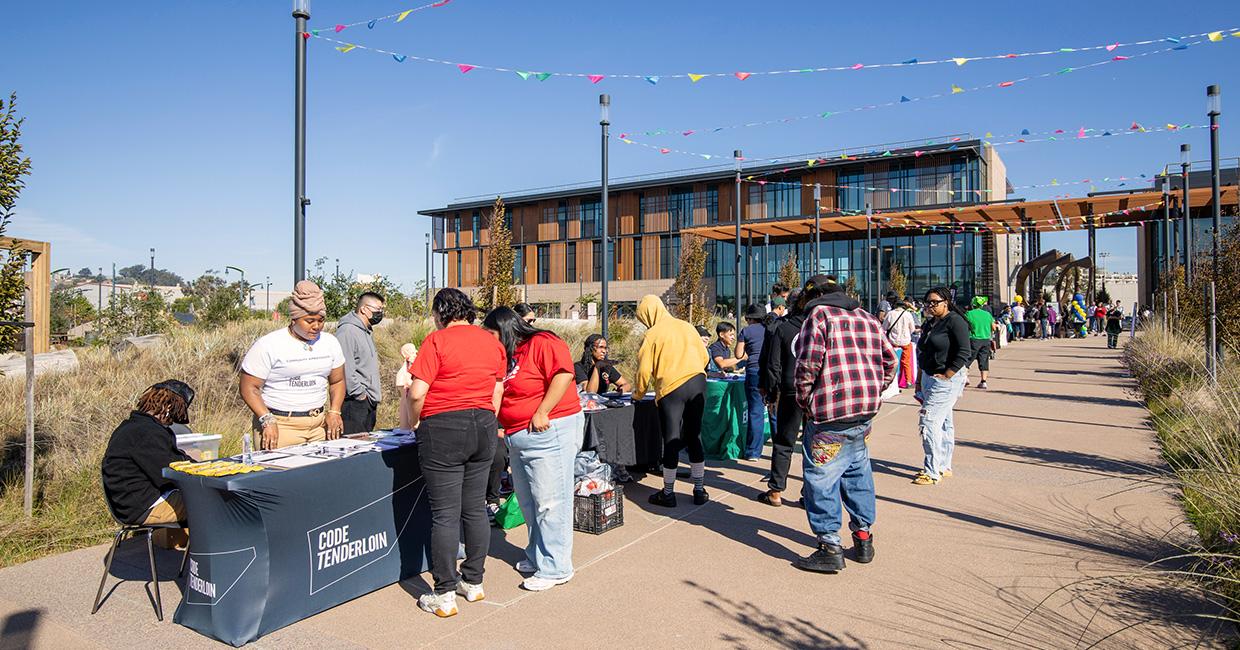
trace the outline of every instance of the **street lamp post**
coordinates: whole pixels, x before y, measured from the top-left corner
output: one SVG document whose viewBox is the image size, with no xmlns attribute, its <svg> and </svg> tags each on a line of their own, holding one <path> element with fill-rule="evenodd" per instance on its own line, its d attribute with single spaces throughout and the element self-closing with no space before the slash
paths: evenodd
<svg viewBox="0 0 1240 650">
<path fill-rule="evenodd" d="M 271 285 L 270 276 L 266 276 L 265 286 L 266 292 L 266 306 L 265 311 L 270 312 L 270 291 Z"/>
<path fill-rule="evenodd" d="M 305 196 L 306 118 L 306 42 L 307 22 L 310 17 L 310 0 L 294 0 L 292 15 L 295 19 L 295 115 L 294 186 L 294 283 L 305 279 L 306 272 L 305 261 L 305 208 L 311 203 Z"/>
<path fill-rule="evenodd" d="M 814 189 L 814 245 L 813 249 L 814 257 L 814 274 L 817 275 L 820 271 L 820 216 L 821 210 L 820 206 L 821 198 L 821 185 L 815 182 Z"/>
<path fill-rule="evenodd" d="M 1189 186 L 1190 153 L 1191 149 L 1190 144 L 1183 144 L 1180 146 L 1181 160 L 1182 200 L 1180 208 L 1182 224 L 1182 253 L 1186 287 L 1191 286 L 1192 282 L 1193 261 L 1191 248 L 1192 244 Z"/>
<path fill-rule="evenodd" d="M 1171 272 L 1172 256 L 1172 246 L 1170 214 L 1170 184 L 1169 177 L 1165 172 L 1162 181 L 1163 205 L 1162 237 L 1163 251 L 1163 264 L 1161 285 L 1163 292 L 1163 319 L 1165 327 L 1170 327 L 1168 296 L 1168 284 Z"/>
<path fill-rule="evenodd" d="M 426 293 L 426 304 L 429 311 L 432 300 L 431 294 L 432 290 L 432 280 L 431 276 L 432 270 L 432 260 L 431 235 L 428 231 L 426 235 L 426 255 L 427 259 L 426 266 L 427 270 Z"/>
<path fill-rule="evenodd" d="M 98 284 L 97 311 L 102 311 L 102 293 L 104 276 L 103 275 L 103 267 L 99 267 Z"/>
<path fill-rule="evenodd" d="M 1218 85 L 1210 85 L 1207 89 L 1207 104 L 1210 127 L 1212 208 L 1212 256 L 1211 277 L 1207 287 L 1206 305 L 1208 309 L 1207 334 L 1207 366 L 1212 383 L 1217 385 L 1217 373 L 1220 354 L 1217 338 L 1217 328 L 1218 322 L 1215 291 L 1219 272 L 1219 244 L 1221 213 L 1219 159 L 1219 128 L 1218 119 L 1221 113 L 1221 99 Z"/>
<path fill-rule="evenodd" d="M 245 270 L 232 266 L 226 266 L 225 269 L 226 275 L 228 270 L 235 270 L 240 274 L 241 278 L 240 282 L 241 284 L 241 303 L 244 307 L 247 303 L 245 294 L 247 286 L 245 280 Z"/>
<path fill-rule="evenodd" d="M 608 209 L 609 195 L 608 179 L 609 137 L 609 118 L 610 98 L 608 94 L 600 94 L 599 99 L 601 135 L 601 198 L 602 220 L 602 247 L 601 312 L 600 316 L 602 323 L 601 333 L 605 340 L 608 336 L 609 306 L 608 283 L 610 267 L 609 240 L 609 213 Z"/>
<path fill-rule="evenodd" d="M 741 234 L 742 206 L 741 187 L 741 170 L 742 150 L 734 150 L 735 182 L 735 189 L 734 200 L 736 209 L 735 222 L 735 307 L 736 327 L 739 332 L 742 326 L 741 293 L 742 261 Z"/>
</svg>

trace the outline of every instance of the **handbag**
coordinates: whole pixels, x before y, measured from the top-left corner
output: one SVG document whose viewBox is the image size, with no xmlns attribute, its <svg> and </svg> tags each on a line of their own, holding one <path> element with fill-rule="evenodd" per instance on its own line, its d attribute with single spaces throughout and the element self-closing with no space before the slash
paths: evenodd
<svg viewBox="0 0 1240 650">
<path fill-rule="evenodd" d="M 526 524 L 525 520 L 517 499 L 517 495 L 513 493 L 502 503 L 495 515 L 495 521 L 497 526 L 505 530 L 511 529 Z"/>
</svg>

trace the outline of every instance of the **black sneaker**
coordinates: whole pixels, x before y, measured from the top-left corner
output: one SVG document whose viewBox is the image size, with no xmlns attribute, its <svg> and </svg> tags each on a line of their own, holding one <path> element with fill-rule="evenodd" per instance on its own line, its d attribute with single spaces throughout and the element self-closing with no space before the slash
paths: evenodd
<svg viewBox="0 0 1240 650">
<path fill-rule="evenodd" d="M 668 493 L 660 490 L 648 497 L 648 502 L 653 505 L 674 508 L 677 506 L 676 497 L 674 493 Z"/>
<path fill-rule="evenodd" d="M 706 490 L 704 489 L 695 489 L 693 492 L 693 501 L 694 505 L 701 505 L 706 504 L 709 500 L 709 496 Z"/>
<path fill-rule="evenodd" d="M 842 570 L 845 566 L 845 561 L 842 549 L 839 545 L 820 543 L 818 549 L 810 555 L 792 562 L 795 567 L 805 571 L 834 574 Z"/>
<path fill-rule="evenodd" d="M 854 560 L 859 563 L 869 563 L 873 560 L 874 552 L 872 534 L 868 534 L 864 540 L 859 537 L 857 532 L 852 532 Z"/>
</svg>

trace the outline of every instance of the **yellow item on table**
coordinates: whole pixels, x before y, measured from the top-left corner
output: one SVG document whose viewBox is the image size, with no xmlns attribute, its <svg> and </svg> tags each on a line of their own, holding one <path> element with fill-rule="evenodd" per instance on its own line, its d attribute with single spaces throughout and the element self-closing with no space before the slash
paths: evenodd
<svg viewBox="0 0 1240 650">
<path fill-rule="evenodd" d="M 171 469 L 192 475 L 215 477 L 261 471 L 263 467 L 256 465 L 249 465 L 232 461 L 211 461 L 205 462 L 177 461 L 168 465 Z"/>
</svg>

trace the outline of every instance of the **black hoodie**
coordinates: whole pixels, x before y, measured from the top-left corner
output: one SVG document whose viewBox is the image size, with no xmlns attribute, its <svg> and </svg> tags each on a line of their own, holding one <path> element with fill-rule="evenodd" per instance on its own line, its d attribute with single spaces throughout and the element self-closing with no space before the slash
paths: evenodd
<svg viewBox="0 0 1240 650">
<path fill-rule="evenodd" d="M 768 338 L 763 348 L 760 363 L 759 385 L 769 396 L 774 390 L 787 395 L 793 395 L 796 358 L 792 345 L 809 313 L 817 306 L 827 305 L 851 311 L 860 308 L 860 303 L 840 290 L 823 295 L 809 302 L 803 311 L 794 311 L 775 321 L 768 333 Z"/>
</svg>

